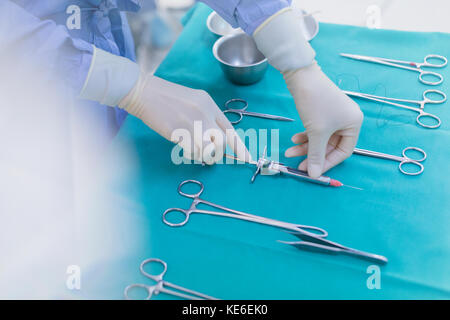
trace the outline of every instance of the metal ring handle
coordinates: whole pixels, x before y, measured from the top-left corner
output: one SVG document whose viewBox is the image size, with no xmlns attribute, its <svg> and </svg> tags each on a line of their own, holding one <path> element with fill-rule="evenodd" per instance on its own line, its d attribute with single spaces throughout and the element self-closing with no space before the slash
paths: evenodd
<svg viewBox="0 0 450 320">
<path fill-rule="evenodd" d="M 182 182 L 179 185 L 177 190 L 180 195 L 190 198 L 194 199 L 199 197 L 202 193 L 204 189 L 204 185 L 199 181 L 195 180 L 186 180 Z M 182 187 L 188 184 L 195 184 L 200 186 L 200 190 L 196 193 L 187 193 L 182 191 Z"/>
<path fill-rule="evenodd" d="M 447 58 L 443 56 L 435 54 L 430 54 L 426 56 L 425 56 L 423 65 L 427 67 L 431 67 L 440 68 L 446 66 L 448 61 L 447 62 Z M 431 59 L 437 59 L 442 61 L 442 63 L 441 64 L 437 64 L 427 61 Z"/>
<path fill-rule="evenodd" d="M 248 106 L 248 102 L 246 100 L 238 98 L 234 98 L 236 99 L 231 99 L 226 102 L 225 104 L 225 108 L 231 110 L 238 110 L 242 111 L 246 110 Z M 233 107 L 235 108 L 228 106 L 232 103 L 236 103 L 234 102 L 243 103 L 243 107 L 239 108 Z"/>
<path fill-rule="evenodd" d="M 190 214 L 191 213 L 187 210 L 182 209 L 178 208 L 170 208 L 163 212 L 162 221 L 167 225 L 173 227 L 178 227 L 183 226 L 188 222 Z M 178 223 L 173 223 L 169 221 L 166 217 L 167 214 L 171 212 L 180 212 L 184 214 L 185 218 L 184 220 Z"/>
<path fill-rule="evenodd" d="M 399 169 L 403 174 L 408 175 L 417 175 L 421 174 L 424 170 L 424 166 L 421 163 L 414 160 L 405 160 L 399 163 Z M 415 165 L 419 167 L 419 171 L 415 172 L 409 172 L 403 169 L 403 165 L 405 165 L 406 164 L 411 164 Z"/>
<path fill-rule="evenodd" d="M 434 89 L 430 89 L 423 92 L 423 99 L 424 99 L 426 103 L 430 103 L 437 104 L 444 103 L 447 99 L 447 97 L 445 93 L 439 90 Z M 443 98 L 439 100 L 435 100 L 427 97 L 428 93 L 429 95 L 430 93 L 434 93 L 442 97 Z"/>
<path fill-rule="evenodd" d="M 427 156 L 426 152 L 422 149 L 417 147 L 408 147 L 404 148 L 402 153 L 403 157 L 412 161 L 420 162 L 424 161 L 427 157 Z M 422 158 L 418 159 L 414 159 L 410 157 L 406 154 L 408 150 L 412 150 L 417 151 L 422 154 Z"/>
<path fill-rule="evenodd" d="M 225 114 L 230 113 L 239 115 L 239 118 L 236 120 L 229 120 L 231 119 L 227 117 L 231 124 L 236 124 L 240 123 L 243 118 L 243 116 L 242 112 L 238 110 L 239 111 L 228 109 L 230 110 L 226 110 L 222 112 Z"/>
<path fill-rule="evenodd" d="M 444 80 L 442 75 L 438 73 L 429 71 L 420 70 L 419 79 L 419 81 L 423 83 L 423 84 L 432 85 L 438 85 L 442 83 L 443 81 Z M 423 76 L 428 76 L 426 75 L 430 75 L 440 80 L 434 81 L 429 81 L 424 79 Z"/>
<path fill-rule="evenodd" d="M 131 299 L 128 294 L 128 292 L 132 289 L 137 287 L 146 289 L 147 293 L 148 293 L 145 299 L 146 300 L 150 300 L 153 295 L 155 288 L 154 286 L 150 286 L 142 284 L 134 284 L 127 286 L 124 291 L 124 296 L 126 300 L 131 300 Z"/>
<path fill-rule="evenodd" d="M 140 266 L 140 270 L 142 274 L 151 279 L 157 282 L 158 282 L 162 281 L 162 277 L 163 277 L 167 270 L 167 263 L 164 261 L 160 259 L 154 258 L 150 258 L 143 261 Z M 150 264 L 151 263 L 157 263 L 162 265 L 163 267 L 163 271 L 160 273 L 156 275 L 151 274 L 145 271 L 144 267 L 146 264 Z"/>
<path fill-rule="evenodd" d="M 420 112 L 416 119 L 416 122 L 421 126 L 427 128 L 432 128 L 432 129 L 440 127 L 441 123 L 441 122 L 440 118 L 432 114 L 424 112 Z M 422 122 L 421 119 L 425 117 L 426 118 L 431 118 L 437 123 L 434 125 L 428 125 Z"/>
<path fill-rule="evenodd" d="M 322 228 L 313 226 L 305 225 L 297 225 L 297 228 L 301 229 L 306 232 L 311 233 L 319 237 L 325 238 L 328 236 L 328 232 Z M 311 231 L 308 231 L 309 230 Z"/>
</svg>

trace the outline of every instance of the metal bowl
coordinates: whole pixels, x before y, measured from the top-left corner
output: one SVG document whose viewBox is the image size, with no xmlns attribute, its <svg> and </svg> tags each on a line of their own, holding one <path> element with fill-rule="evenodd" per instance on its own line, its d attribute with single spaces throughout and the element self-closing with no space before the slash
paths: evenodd
<svg viewBox="0 0 450 320">
<path fill-rule="evenodd" d="M 230 35 L 222 37 L 216 41 L 212 49 L 214 57 L 218 60 L 224 73 L 229 80 L 236 84 L 243 85 L 247 85 L 255 83 L 262 79 L 268 66 L 267 58 L 257 49 L 256 44 L 252 38 L 244 33 L 237 33 L 239 34 Z"/>
<path fill-rule="evenodd" d="M 207 28 L 213 33 L 218 36 L 222 36 L 239 33 L 243 32 L 242 29 L 238 28 L 234 28 L 221 17 L 214 11 L 208 16 L 207 20 L 206 25 L 207 23 Z"/>
</svg>

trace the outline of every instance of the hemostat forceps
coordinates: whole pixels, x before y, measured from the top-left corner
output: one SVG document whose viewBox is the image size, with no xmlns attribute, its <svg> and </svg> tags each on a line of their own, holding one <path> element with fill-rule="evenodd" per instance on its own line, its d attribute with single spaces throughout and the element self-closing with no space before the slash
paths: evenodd
<svg viewBox="0 0 450 320">
<path fill-rule="evenodd" d="M 325 237 L 329 234 L 323 229 L 318 227 L 296 224 L 281 221 L 254 215 L 227 208 L 223 206 L 201 199 L 200 196 L 203 192 L 204 188 L 203 184 L 199 181 L 195 180 L 184 180 L 178 187 L 178 193 L 185 197 L 193 199 L 193 201 L 189 209 L 170 208 L 165 211 L 162 218 L 164 223 L 172 227 L 177 227 L 185 225 L 189 220 L 191 214 L 196 213 L 212 215 L 238 219 L 261 224 L 267 225 L 285 230 L 315 235 L 321 237 Z M 183 214 L 185 218 L 184 220 L 178 223 L 173 223 L 168 220 L 166 215 L 172 212 L 178 212 Z M 187 184 L 195 184 L 201 187 L 197 193 L 187 193 L 182 191 L 182 187 Z M 197 209 L 197 205 L 204 204 L 223 211 L 214 211 Z"/>
<path fill-rule="evenodd" d="M 438 85 L 442 83 L 444 79 L 442 75 L 438 73 L 434 72 L 428 71 L 423 70 L 422 67 L 441 68 L 445 67 L 447 64 L 447 59 L 446 57 L 434 54 L 430 54 L 424 57 L 424 62 L 415 62 L 373 57 L 360 55 L 341 53 L 341 56 L 352 59 L 380 64 L 403 69 L 414 71 L 419 73 L 418 80 L 424 84 L 431 85 Z M 424 79 L 424 76 L 434 77 L 437 81 L 429 81 Z M 436 59 L 441 61 L 441 63 L 433 63 L 431 59 Z"/>
<path fill-rule="evenodd" d="M 295 121 L 293 119 L 286 117 L 274 115 L 255 112 L 246 111 L 248 104 L 246 100 L 242 99 L 229 99 L 225 104 L 226 110 L 222 112 L 226 115 L 227 114 L 235 114 L 239 116 L 236 120 L 230 120 L 229 118 L 231 124 L 239 124 L 242 120 L 244 115 L 249 116 L 267 119 L 282 121 Z M 239 107 L 231 107 L 230 104 L 234 104 L 239 103 L 243 106 Z"/>
<path fill-rule="evenodd" d="M 231 218 L 267 225 L 278 228 L 284 231 L 287 231 L 303 240 L 299 242 L 297 241 L 291 242 L 279 241 L 305 250 L 332 254 L 341 253 L 376 262 L 382 264 L 387 263 L 387 259 L 382 256 L 353 249 L 325 239 L 328 234 L 325 230 L 317 227 L 294 224 L 258 216 L 230 209 L 199 198 L 205 188 L 201 182 L 194 180 L 186 180 L 181 183 L 178 188 L 178 193 L 183 196 L 193 199 L 192 203 L 189 209 L 171 208 L 167 209 L 163 214 L 163 222 L 168 225 L 174 227 L 185 225 L 189 220 L 191 213 L 198 213 Z M 167 214 L 171 212 L 179 212 L 185 215 L 185 219 L 179 223 L 173 223 L 167 220 Z M 189 183 L 200 185 L 200 190 L 196 193 L 186 193 L 181 190 L 182 186 Z M 197 209 L 197 204 L 204 204 L 223 211 L 214 211 Z"/>
<path fill-rule="evenodd" d="M 402 152 L 402 156 L 396 156 L 379 152 L 357 148 L 354 149 L 353 153 L 355 154 L 373 157 L 383 159 L 393 160 L 400 162 L 398 167 L 401 172 L 406 175 L 419 175 L 424 171 L 424 167 L 422 163 L 426 159 L 427 155 L 424 150 L 416 147 L 406 147 Z M 422 154 L 422 157 L 419 159 L 413 159 L 405 154 L 410 150 L 414 150 Z M 418 167 L 418 171 L 410 172 L 407 171 L 402 167 L 407 164 L 411 164 Z"/>
<path fill-rule="evenodd" d="M 150 258 L 143 261 L 140 266 L 140 272 L 146 277 L 152 280 L 157 283 L 155 285 L 137 284 L 132 284 L 126 287 L 124 291 L 124 295 L 127 300 L 130 299 L 129 295 L 129 291 L 134 288 L 142 288 L 147 291 L 147 295 L 146 300 L 150 300 L 152 296 L 160 293 L 164 293 L 190 300 L 217 300 L 217 299 L 207 295 L 173 284 L 162 279 L 167 271 L 167 263 L 162 260 L 154 258 Z M 163 266 L 163 271 L 159 274 L 156 275 L 148 273 L 144 268 L 147 264 L 159 264 Z M 165 287 L 169 287 L 178 291 L 171 290 Z"/>
<path fill-rule="evenodd" d="M 427 90 L 423 92 L 423 100 L 415 100 L 401 99 L 379 96 L 363 93 L 354 92 L 350 91 L 342 91 L 350 96 L 370 100 L 375 101 L 393 106 L 404 109 L 410 110 L 418 113 L 416 120 L 417 124 L 423 127 L 428 128 L 438 128 L 441 124 L 440 118 L 433 114 L 425 112 L 424 108 L 427 103 L 434 104 L 439 104 L 444 103 L 447 99 L 446 95 L 444 92 L 437 90 Z M 427 97 L 427 95 L 434 93 L 442 97 L 438 101 Z M 436 124 L 430 125 L 423 122 L 423 118 L 427 118 L 431 119 Z M 414 107 L 407 105 L 398 103 L 396 102 L 401 102 L 418 105 L 420 107 Z"/>
</svg>

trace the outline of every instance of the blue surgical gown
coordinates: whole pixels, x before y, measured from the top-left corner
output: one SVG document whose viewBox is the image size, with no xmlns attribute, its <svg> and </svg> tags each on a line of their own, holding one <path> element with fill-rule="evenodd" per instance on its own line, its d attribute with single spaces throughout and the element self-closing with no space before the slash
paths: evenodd
<svg viewBox="0 0 450 320">
<path fill-rule="evenodd" d="M 125 13 L 126 11 L 135 12 L 140 9 L 140 0 L 47 0 L 43 1 L 25 0 L 0 0 L 0 59 L 2 51 L 13 52 L 14 64 L 20 64 L 22 60 L 35 60 L 45 73 L 57 73 L 73 94 L 74 98 L 80 91 L 88 73 L 93 51 L 92 45 L 109 52 L 135 60 L 134 44 Z M 234 26 L 239 26 L 251 34 L 258 25 L 274 13 L 290 4 L 290 0 L 203 0 Z M 91 136 L 99 143 L 107 141 L 115 135 L 126 116 L 126 112 L 116 107 L 112 108 L 92 101 L 76 101 L 77 112 L 97 131 Z M 74 15 L 73 6 L 80 10 L 79 28 L 65 27 Z"/>
<path fill-rule="evenodd" d="M 135 12 L 141 7 L 138 0 L 47 0 L 43 1 L 25 0 L 0 0 L 0 57 L 7 51 L 9 57 L 13 57 L 11 64 L 19 65 L 23 62 L 34 60 L 44 72 L 57 74 L 68 90 L 68 98 L 76 99 L 76 95 L 80 92 L 86 78 L 91 62 L 93 49 L 92 44 L 99 48 L 109 52 L 135 60 L 134 44 L 125 13 L 126 11 Z M 92 136 L 98 143 L 105 142 L 115 135 L 127 115 L 125 111 L 118 108 L 113 108 L 91 101 L 82 101 L 78 100 L 75 107 L 90 124 L 95 124 L 95 131 Z M 69 28 L 65 25 L 73 18 L 74 8 L 80 12 L 79 27 Z"/>
</svg>

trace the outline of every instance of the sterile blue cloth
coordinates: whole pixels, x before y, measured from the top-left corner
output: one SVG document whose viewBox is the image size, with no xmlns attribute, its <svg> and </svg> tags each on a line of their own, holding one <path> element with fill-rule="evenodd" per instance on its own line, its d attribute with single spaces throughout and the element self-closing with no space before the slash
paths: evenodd
<svg viewBox="0 0 450 320">
<path fill-rule="evenodd" d="M 111 208 L 127 219 L 116 239 L 107 239 L 120 245 L 122 239 L 136 239 L 135 247 L 127 257 L 115 257 L 103 266 L 86 273 L 87 279 L 101 279 L 105 285 L 102 297 L 121 298 L 126 285 L 133 283 L 151 283 L 139 273 L 139 263 L 147 257 L 157 257 L 168 262 L 167 281 L 223 299 L 421 299 L 450 298 L 450 210 L 449 206 L 450 184 L 450 104 L 427 105 L 425 109 L 441 117 L 443 126 L 433 130 L 421 128 L 415 124 L 416 113 L 358 99 L 365 116 L 358 147 L 398 155 L 408 146 L 422 147 L 428 154 L 423 175 L 407 176 L 400 173 L 396 162 L 355 155 L 326 174 L 364 191 L 347 188 L 334 189 L 308 183 L 284 176 L 259 176 L 253 185 L 249 183 L 253 168 L 245 165 L 174 165 L 171 161 L 172 143 L 164 140 L 135 117 L 128 117 L 105 158 L 104 169 L 115 173 L 108 184 L 115 195 L 109 200 Z M 279 129 L 280 148 L 269 150 L 269 156 L 279 150 L 280 161 L 296 167 L 300 159 L 284 159 L 283 152 L 292 145 L 290 137 L 303 129 L 293 101 L 280 74 L 271 66 L 261 82 L 250 86 L 236 86 L 226 79 L 211 50 L 217 38 L 204 26 L 210 9 L 201 3 L 187 16 L 184 31 L 156 73 L 160 77 L 189 87 L 207 90 L 222 109 L 228 98 L 243 98 L 249 101 L 249 110 L 292 117 L 297 121 L 288 123 L 245 117 L 237 128 L 268 130 L 270 147 L 270 129 Z M 402 98 L 421 99 L 423 90 L 432 88 L 419 83 L 416 73 L 342 58 L 339 53 L 344 52 L 418 61 L 430 53 L 446 55 L 450 50 L 450 35 L 441 33 L 422 33 L 379 30 L 321 23 L 319 34 L 311 43 L 317 53 L 316 59 L 326 74 L 341 88 Z M 204 183 L 205 189 L 202 198 L 234 209 L 280 220 L 322 227 L 329 232 L 328 239 L 362 250 L 387 256 L 389 263 L 380 267 L 380 289 L 371 288 L 372 263 L 341 255 L 332 256 L 302 251 L 280 243 L 275 240 L 296 240 L 293 236 L 269 227 L 225 218 L 193 214 L 186 227 L 172 228 L 162 223 L 162 213 L 169 207 L 189 208 L 191 200 L 177 194 L 178 183 L 187 179 L 197 179 Z M 438 70 L 445 78 L 443 84 L 434 88 L 449 92 L 450 66 Z M 86 289 L 83 293 L 86 297 L 96 296 Z M 164 294 L 155 298 L 171 298 Z"/>
</svg>

